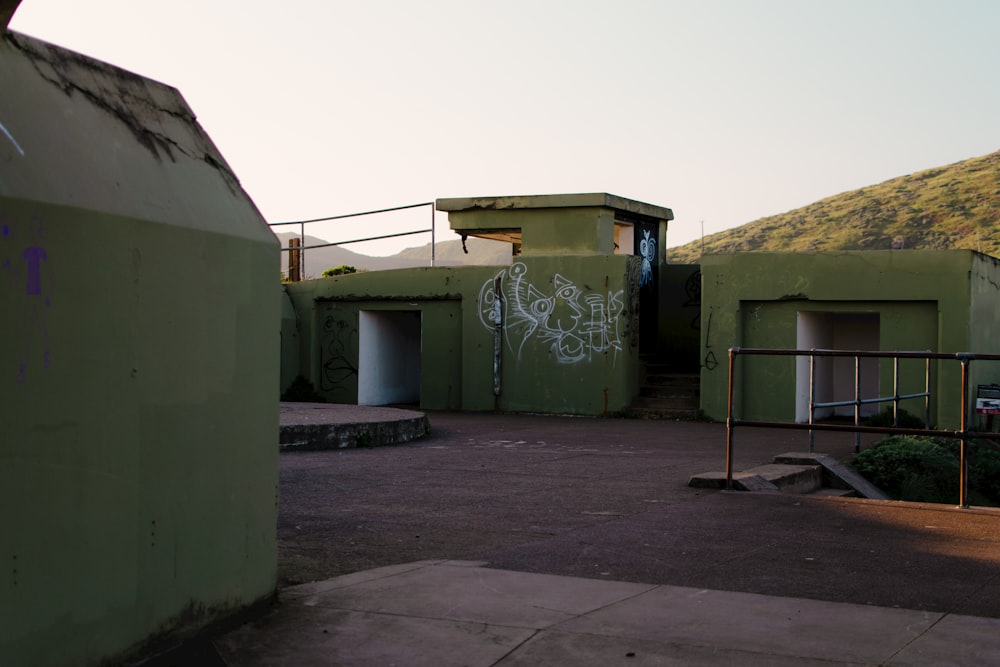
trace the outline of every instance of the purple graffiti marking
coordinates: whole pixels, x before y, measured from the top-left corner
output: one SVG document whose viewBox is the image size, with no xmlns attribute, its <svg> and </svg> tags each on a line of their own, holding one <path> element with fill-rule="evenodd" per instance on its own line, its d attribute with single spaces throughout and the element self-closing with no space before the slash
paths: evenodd
<svg viewBox="0 0 1000 667">
<path fill-rule="evenodd" d="M 3 258 L 0 262 L 0 267 L 7 270 L 11 270 L 11 262 L 9 258 Z M 6 238 L 10 235 L 10 229 L 8 225 L 4 224 L 0 229 L 0 235 Z"/>
<path fill-rule="evenodd" d="M 20 333 L 19 356 L 17 364 L 16 383 L 22 385 L 27 382 L 29 368 L 33 365 L 32 358 L 37 359 L 40 355 L 42 370 L 49 369 L 51 365 L 46 311 L 51 305 L 51 297 L 45 293 L 46 281 L 42 280 L 46 273 L 45 267 L 48 262 L 48 254 L 42 243 L 44 231 L 41 221 L 38 217 L 32 216 L 29 226 L 30 240 L 18 257 L 25 264 L 24 303 L 20 319 Z M 11 229 L 5 224 L 2 231 L 4 237 L 11 236 Z M 5 260 L 4 268 L 11 268 L 10 260 Z"/>
<path fill-rule="evenodd" d="M 38 247 L 29 247 L 24 251 L 23 256 L 27 263 L 27 279 L 26 294 L 31 295 L 38 295 L 42 294 L 41 283 L 41 262 L 48 260 L 44 248 Z"/>
<path fill-rule="evenodd" d="M 2 123 L 0 123 L 0 130 L 10 141 L 14 146 L 20 155 L 20 156 L 24 157 L 25 153 L 24 151 L 12 135 Z"/>
</svg>

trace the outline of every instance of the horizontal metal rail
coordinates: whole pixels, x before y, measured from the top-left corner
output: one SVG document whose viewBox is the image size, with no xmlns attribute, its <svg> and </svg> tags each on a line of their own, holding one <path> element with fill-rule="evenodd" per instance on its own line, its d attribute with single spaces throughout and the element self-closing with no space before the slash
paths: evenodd
<svg viewBox="0 0 1000 667">
<path fill-rule="evenodd" d="M 298 271 L 304 276 L 305 267 L 304 250 L 344 245 L 426 233 L 431 233 L 431 267 L 436 265 L 436 227 L 434 202 L 419 203 L 353 213 L 336 215 L 297 221 L 288 221 L 268 223 L 272 227 L 295 225 L 299 225 L 299 245 L 281 248 L 281 252 L 290 252 L 291 256 L 289 272 L 292 272 L 291 264 L 298 260 Z M 430 207 L 431 211 L 431 224 L 429 228 L 417 230 L 369 237 L 357 239 L 304 246 L 305 225 L 313 223 L 340 220 L 417 208 Z"/>
<path fill-rule="evenodd" d="M 368 241 L 411 235 L 426 233 L 432 231 L 430 228 L 419 230 L 364 238 L 345 241 L 316 244 L 308 246 L 288 247 L 281 248 L 281 252 L 287 252 L 295 250 L 304 250 L 343 245 Z"/>
<path fill-rule="evenodd" d="M 375 210 L 310 219 L 306 220 L 268 223 L 270 226 L 297 225 L 336 220 L 363 216 L 416 208 L 427 206 L 433 206 L 434 202 L 427 202 L 423 203 L 406 205 Z"/>
<path fill-rule="evenodd" d="M 842 407 L 851 406 L 858 404 L 863 405 L 883 403 L 916 398 L 924 398 L 930 396 L 930 392 L 921 392 L 921 393 L 863 399 L 817 403 L 814 404 L 814 408 Z"/>
</svg>

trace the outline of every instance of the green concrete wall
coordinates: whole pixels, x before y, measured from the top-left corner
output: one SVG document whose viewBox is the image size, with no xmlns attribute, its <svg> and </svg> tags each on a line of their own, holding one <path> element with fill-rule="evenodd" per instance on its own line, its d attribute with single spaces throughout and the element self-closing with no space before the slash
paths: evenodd
<svg viewBox="0 0 1000 667">
<path fill-rule="evenodd" d="M 973 253 L 966 251 L 907 251 L 877 251 L 873 252 L 709 255 L 702 259 L 703 290 L 701 351 L 702 363 L 701 401 L 703 411 L 714 419 L 726 419 L 728 348 L 737 347 L 796 348 L 796 314 L 803 310 L 823 312 L 880 312 L 879 345 L 884 350 L 968 351 L 975 340 L 970 337 L 971 300 L 969 276 L 973 268 Z M 740 418 L 792 421 L 795 414 L 795 361 L 791 358 L 739 358 L 736 406 Z M 960 368 L 957 363 L 938 362 L 933 371 L 934 421 L 943 428 L 956 427 L 960 416 Z M 880 363 L 880 393 L 891 393 L 891 366 Z M 905 372 L 904 389 L 913 386 L 912 373 Z"/>
<path fill-rule="evenodd" d="M 0 563 L 0 665 L 89 665 L 117 661 L 154 641 L 179 637 L 273 595 L 276 578 L 277 414 L 279 323 L 279 245 L 176 90 L 23 36 L 0 36 L 0 119 L 10 136 L 0 134 L 0 360 Z"/>
<path fill-rule="evenodd" d="M 970 351 L 982 354 L 1000 354 L 1000 260 L 974 252 L 970 279 L 971 301 Z M 974 406 L 977 384 L 1000 384 L 1000 361 L 971 361 L 969 368 L 970 405 Z M 985 428 L 985 418 L 980 418 L 981 425 Z"/>
<path fill-rule="evenodd" d="M 282 393 L 288 389 L 300 374 L 300 366 L 299 351 L 300 347 L 298 318 L 291 300 L 286 291 L 282 290 L 281 295 L 281 321 L 280 336 L 281 344 L 280 389 Z"/>
<path fill-rule="evenodd" d="M 563 208 L 513 209 L 499 211 L 486 209 L 455 212 L 449 213 L 449 223 L 455 232 L 473 229 L 522 229 L 522 253 L 523 257 L 568 254 L 614 254 L 614 212 L 611 208 L 600 209 L 580 207 Z"/>
<path fill-rule="evenodd" d="M 304 343 L 299 350 L 303 373 L 324 396 L 339 402 L 357 401 L 358 345 L 358 311 L 365 310 L 417 311 L 421 313 L 421 408 L 428 409 L 496 410 L 598 415 L 621 412 L 631 401 L 636 391 L 638 355 L 634 312 L 638 261 L 626 256 L 525 257 L 508 267 L 428 268 L 353 274 L 285 286 L 298 314 Z M 499 275 L 505 308 L 501 358 L 501 395 L 494 395 L 494 354 L 495 328 L 491 321 L 494 281 Z"/>
</svg>

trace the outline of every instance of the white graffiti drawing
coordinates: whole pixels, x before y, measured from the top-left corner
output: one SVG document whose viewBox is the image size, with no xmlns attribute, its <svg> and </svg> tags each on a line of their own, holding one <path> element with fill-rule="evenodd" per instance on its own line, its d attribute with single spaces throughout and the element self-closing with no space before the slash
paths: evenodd
<svg viewBox="0 0 1000 667">
<path fill-rule="evenodd" d="M 533 339 L 548 345 L 557 363 L 570 364 L 592 359 L 593 355 L 609 352 L 615 355 L 623 349 L 621 329 L 625 324 L 623 314 L 625 309 L 624 290 L 610 291 L 606 295 L 582 290 L 575 283 L 559 274 L 555 274 L 552 281 L 554 289 L 553 294 L 546 294 L 527 279 L 527 266 L 519 262 L 483 283 L 479 296 L 479 314 L 481 323 L 489 330 L 494 330 L 499 316 L 507 347 L 520 359 L 526 343 Z M 499 305 L 497 301 L 496 278 L 500 278 Z"/>
<path fill-rule="evenodd" d="M 0 131 L 7 137 L 17 150 L 21 157 L 25 157 L 25 152 L 14 138 L 13 136 L 1 122 L 0 124 Z"/>
<path fill-rule="evenodd" d="M 642 267 L 640 281 L 640 286 L 644 286 L 653 281 L 653 263 L 656 258 L 656 239 L 651 237 L 651 230 L 643 230 L 644 237 L 640 242 L 640 254 L 642 258 Z"/>
</svg>

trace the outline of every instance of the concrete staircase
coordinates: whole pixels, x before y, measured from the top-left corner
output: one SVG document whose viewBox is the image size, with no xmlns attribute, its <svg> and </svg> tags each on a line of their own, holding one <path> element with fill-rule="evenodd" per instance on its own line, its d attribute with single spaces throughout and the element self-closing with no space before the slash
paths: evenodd
<svg viewBox="0 0 1000 667">
<path fill-rule="evenodd" d="M 733 488 L 737 490 L 760 492 L 804 494 L 889 499 L 884 493 L 858 474 L 829 455 L 812 453 L 788 453 L 774 457 L 774 462 L 733 474 Z M 726 472 L 709 472 L 693 476 L 689 481 L 689 487 L 725 489 Z"/>
<path fill-rule="evenodd" d="M 649 419 L 694 419 L 700 414 L 700 375 L 696 373 L 681 373 L 673 371 L 670 364 L 666 362 L 644 360 L 639 394 L 628 410 L 628 416 Z"/>
</svg>

